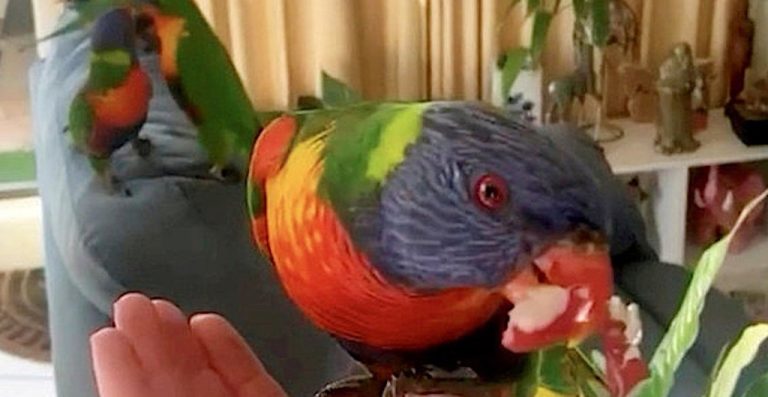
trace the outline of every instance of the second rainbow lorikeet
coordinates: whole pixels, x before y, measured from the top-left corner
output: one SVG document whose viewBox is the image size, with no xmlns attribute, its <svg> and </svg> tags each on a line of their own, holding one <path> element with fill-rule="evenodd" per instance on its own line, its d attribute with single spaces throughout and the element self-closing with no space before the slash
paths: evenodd
<svg viewBox="0 0 768 397">
<path fill-rule="evenodd" d="M 246 164 L 249 151 L 260 126 L 259 116 L 252 105 L 247 93 L 225 48 L 205 19 L 198 6 L 191 0 L 89 0 L 69 3 L 78 13 L 77 19 L 47 37 L 54 37 L 68 32 L 72 29 L 97 21 L 91 29 L 101 29 L 98 20 L 104 20 L 104 14 L 116 8 L 123 9 L 132 16 L 134 29 L 123 31 L 126 40 L 138 41 L 151 52 L 158 53 L 161 72 L 175 100 L 197 129 L 199 143 L 207 153 L 212 166 L 211 173 L 218 178 L 237 181 Z M 96 75 L 92 84 L 112 84 L 113 80 L 96 81 L 104 76 Z M 75 110 L 79 112 L 81 107 L 75 105 Z"/>
<path fill-rule="evenodd" d="M 150 78 L 141 68 L 137 58 L 134 21 L 130 8 L 115 8 L 101 15 L 93 26 L 91 37 L 92 49 L 87 80 L 70 107 L 68 131 L 76 147 L 87 155 L 96 172 L 111 183 L 109 169 L 109 160 L 112 153 L 127 143 L 133 141 L 136 147 L 143 152 L 148 148 L 148 143 L 139 139 L 139 131 L 146 120 L 152 91 Z"/>
<path fill-rule="evenodd" d="M 239 160 L 245 163 L 250 148 L 260 126 L 256 113 L 234 66 L 227 52 L 195 3 L 189 0 L 155 0 L 141 3 L 137 8 L 139 12 L 140 34 L 154 44 L 150 46 L 159 54 L 161 71 L 176 101 L 197 128 L 199 142 L 206 150 L 213 165 L 212 173 L 221 178 L 238 177 L 227 173 L 236 173 Z"/>
</svg>

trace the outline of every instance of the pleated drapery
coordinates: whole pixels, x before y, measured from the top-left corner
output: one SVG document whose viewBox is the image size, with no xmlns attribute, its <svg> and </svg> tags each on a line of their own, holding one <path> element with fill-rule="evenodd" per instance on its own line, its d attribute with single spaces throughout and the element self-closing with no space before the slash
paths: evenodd
<svg viewBox="0 0 768 397">
<path fill-rule="evenodd" d="M 229 50 L 256 106 L 268 108 L 292 106 L 299 95 L 318 93 L 320 71 L 324 70 L 362 92 L 367 99 L 475 99 L 490 100 L 494 66 L 499 51 L 523 44 L 529 39 L 531 26 L 521 5 L 507 15 L 507 0 L 196 0 Z M 674 44 L 681 41 L 690 42 L 697 58 L 710 58 L 714 61 L 715 77 L 711 87 L 712 106 L 722 106 L 727 94 L 724 69 L 729 47 L 728 25 L 736 0 L 625 0 L 636 13 L 642 32 L 636 54 L 638 63 L 656 69 Z M 568 73 L 574 68 L 571 35 L 573 19 L 570 4 L 565 0 L 563 9 L 554 19 L 542 61 L 544 82 Z M 39 33 L 52 12 L 47 11 L 56 0 L 34 0 Z"/>
</svg>

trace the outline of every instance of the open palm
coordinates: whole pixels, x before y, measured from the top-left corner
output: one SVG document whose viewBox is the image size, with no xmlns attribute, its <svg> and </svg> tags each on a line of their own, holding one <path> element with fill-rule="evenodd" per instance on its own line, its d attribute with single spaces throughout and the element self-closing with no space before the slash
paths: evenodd
<svg viewBox="0 0 768 397">
<path fill-rule="evenodd" d="M 268 373 L 237 332 L 223 317 L 213 314 L 194 315 L 189 322 L 185 315 L 175 306 L 169 302 L 161 300 L 151 300 L 141 294 L 128 294 L 119 299 L 115 305 L 114 316 L 115 326 L 100 330 L 91 337 L 91 342 L 95 373 L 100 397 L 286 397 L 285 393 Z"/>
</svg>

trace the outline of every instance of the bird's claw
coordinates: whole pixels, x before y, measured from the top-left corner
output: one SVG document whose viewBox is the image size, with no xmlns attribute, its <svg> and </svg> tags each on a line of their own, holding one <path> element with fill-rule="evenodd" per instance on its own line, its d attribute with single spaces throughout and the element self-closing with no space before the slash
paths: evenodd
<svg viewBox="0 0 768 397">
<path fill-rule="evenodd" d="M 140 157 L 144 158 L 148 157 L 150 153 L 152 148 L 152 144 L 150 140 L 146 138 L 135 138 L 132 142 L 134 148 Z"/>
<path fill-rule="evenodd" d="M 216 179 L 223 182 L 230 183 L 238 183 L 241 179 L 241 175 L 240 171 L 233 167 L 214 165 L 209 171 L 212 176 Z"/>
<path fill-rule="evenodd" d="M 404 397 L 410 395 L 448 395 L 468 397 L 497 397 L 504 396 L 507 390 L 511 390 L 511 385 L 505 384 L 484 382 L 475 377 L 441 377 L 433 376 L 428 372 L 423 372 L 417 371 L 416 376 L 411 373 L 404 373 L 395 377 L 388 383 L 382 397 Z"/>
<path fill-rule="evenodd" d="M 315 397 L 381 397 L 385 385 L 381 382 L 368 375 L 361 375 L 359 376 L 353 376 L 328 384 L 315 395 Z"/>
</svg>

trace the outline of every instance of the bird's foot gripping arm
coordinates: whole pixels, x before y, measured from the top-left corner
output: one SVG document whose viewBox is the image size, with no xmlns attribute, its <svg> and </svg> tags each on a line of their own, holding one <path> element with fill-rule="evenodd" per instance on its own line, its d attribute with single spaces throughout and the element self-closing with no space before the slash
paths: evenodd
<svg viewBox="0 0 768 397">
<path fill-rule="evenodd" d="M 376 379 L 369 375 L 361 375 L 357 376 L 351 376 L 329 384 L 325 386 L 322 390 L 315 394 L 315 397 L 381 397 L 385 387 L 385 383 Z"/>
<path fill-rule="evenodd" d="M 432 377 L 428 374 L 416 373 L 407 373 L 393 377 L 387 385 L 381 397 L 399 397 L 425 395 L 440 395 L 470 397 L 504 397 L 508 391 L 512 389 L 512 385 L 508 384 L 485 382 L 475 377 Z"/>
</svg>

